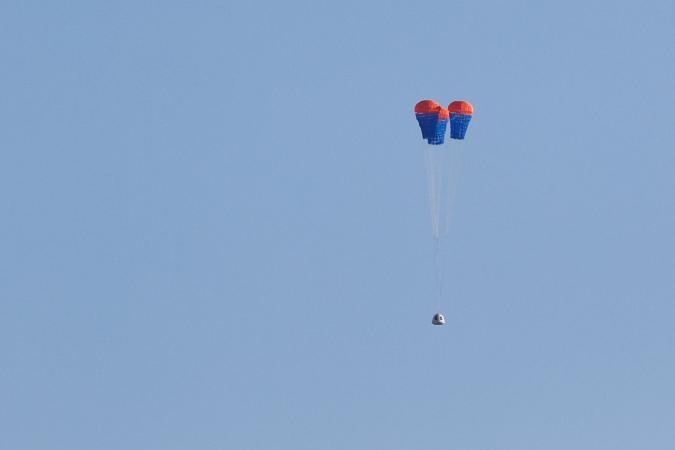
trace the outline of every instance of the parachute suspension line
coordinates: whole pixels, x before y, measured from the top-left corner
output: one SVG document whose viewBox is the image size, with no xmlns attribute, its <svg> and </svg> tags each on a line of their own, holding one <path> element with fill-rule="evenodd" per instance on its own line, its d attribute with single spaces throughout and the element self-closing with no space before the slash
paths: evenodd
<svg viewBox="0 0 675 450">
<path fill-rule="evenodd" d="M 440 251 L 441 250 L 440 245 L 441 243 L 439 238 L 435 238 L 434 253 L 435 278 L 437 291 L 437 311 L 441 311 L 441 304 L 443 296 L 443 291 L 444 285 L 443 278 L 442 261 Z"/>
<path fill-rule="evenodd" d="M 432 234 L 435 239 L 439 239 L 444 232 L 445 224 L 444 209 L 445 189 L 446 177 L 444 159 L 446 159 L 446 150 L 441 146 L 431 146 L 427 145 L 425 148 L 425 159 L 428 185 L 432 230 Z"/>
<path fill-rule="evenodd" d="M 427 179 L 432 230 L 433 239 L 439 239 L 449 232 L 458 179 L 461 166 L 461 145 L 446 145 L 426 145 L 424 149 Z"/>
<path fill-rule="evenodd" d="M 457 184 L 461 167 L 461 160 L 462 148 L 458 141 L 452 141 L 452 146 L 449 142 L 444 145 L 425 145 L 424 149 L 427 177 L 432 229 L 432 236 L 434 240 L 434 263 L 435 295 L 437 299 L 437 310 L 441 311 L 441 305 L 444 301 L 445 290 L 445 279 L 443 255 L 443 247 L 448 245 L 442 242 L 449 231 L 451 222 Z"/>
<path fill-rule="evenodd" d="M 448 233 L 452 223 L 456 193 L 462 164 L 462 148 L 461 141 L 451 140 L 451 142 L 444 151 L 444 158 L 442 162 L 444 175 L 442 181 L 443 185 L 442 214 L 440 221 L 444 224 L 442 228 L 442 233 Z"/>
</svg>

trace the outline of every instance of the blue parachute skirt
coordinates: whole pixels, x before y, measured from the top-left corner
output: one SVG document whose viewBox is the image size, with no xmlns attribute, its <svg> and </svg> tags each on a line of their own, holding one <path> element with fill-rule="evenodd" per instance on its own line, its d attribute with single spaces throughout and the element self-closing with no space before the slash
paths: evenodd
<svg viewBox="0 0 675 450">
<path fill-rule="evenodd" d="M 458 114 L 454 113 L 456 114 L 451 114 L 450 120 L 451 134 L 451 138 L 454 139 L 463 140 L 467 131 L 469 123 L 472 117 L 471 115 Z"/>
<path fill-rule="evenodd" d="M 429 137 L 434 135 L 436 126 L 438 121 L 438 114 L 433 113 L 431 114 L 415 114 L 420 127 L 422 134 L 423 139 L 428 139 Z"/>
<path fill-rule="evenodd" d="M 448 120 L 439 120 L 435 129 L 434 134 L 427 139 L 428 143 L 432 145 L 439 145 L 444 143 L 444 142 Z"/>
<path fill-rule="evenodd" d="M 415 114 L 422 132 L 422 137 L 427 140 L 428 143 L 432 145 L 439 145 L 444 143 L 445 136 L 448 120 L 439 120 L 438 114 L 434 113 L 432 114 Z"/>
</svg>

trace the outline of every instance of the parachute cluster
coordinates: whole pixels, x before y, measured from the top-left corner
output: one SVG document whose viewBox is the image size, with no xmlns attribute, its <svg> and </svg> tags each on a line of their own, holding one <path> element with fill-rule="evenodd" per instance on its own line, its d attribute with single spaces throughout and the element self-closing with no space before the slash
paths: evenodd
<svg viewBox="0 0 675 450">
<path fill-rule="evenodd" d="M 447 109 L 443 107 L 437 102 L 433 100 L 422 100 L 415 105 L 414 111 L 422 133 L 422 137 L 431 145 L 440 145 L 444 143 L 448 121 L 450 124 L 450 136 L 452 139 L 463 140 L 465 136 L 468 126 L 473 114 L 473 107 L 468 101 L 454 101 L 450 103 Z"/>
<path fill-rule="evenodd" d="M 445 325 L 445 316 L 440 312 L 441 302 L 444 296 L 444 276 L 442 268 L 442 259 L 440 255 L 441 245 L 441 238 L 448 233 L 456 185 L 459 173 L 462 147 L 458 142 L 464 142 L 468 127 L 474 112 L 473 106 L 467 101 L 454 101 L 445 108 L 433 100 L 422 100 L 416 104 L 414 110 L 423 138 L 429 145 L 423 145 L 427 172 L 431 218 L 432 234 L 435 241 L 434 263 L 439 312 L 432 319 L 433 325 Z M 450 126 L 450 138 L 456 140 L 452 145 L 444 145 L 448 122 Z"/>
</svg>

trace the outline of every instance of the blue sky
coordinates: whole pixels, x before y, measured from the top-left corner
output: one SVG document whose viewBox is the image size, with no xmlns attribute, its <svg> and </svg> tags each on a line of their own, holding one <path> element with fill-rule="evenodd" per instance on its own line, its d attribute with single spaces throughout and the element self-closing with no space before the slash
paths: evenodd
<svg viewBox="0 0 675 450">
<path fill-rule="evenodd" d="M 675 175 L 675 46 L 675 4 L 665 1 L 479 2 L 345 2 L 268 2 L 4 2 L 0 7 L 1 119 L 0 148 L 0 448 L 28 450 L 166 449 L 672 449 L 675 445 Z M 466 98 L 477 108 L 469 133 L 445 261 L 448 296 L 446 328 L 429 325 L 435 310 L 432 243 L 419 132 L 411 109 L 418 100 L 431 97 L 444 102 Z"/>
</svg>

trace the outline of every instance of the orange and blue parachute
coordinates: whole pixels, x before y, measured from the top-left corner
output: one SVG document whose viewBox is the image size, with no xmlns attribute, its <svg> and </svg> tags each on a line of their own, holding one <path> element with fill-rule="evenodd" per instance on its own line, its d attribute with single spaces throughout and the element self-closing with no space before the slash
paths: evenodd
<svg viewBox="0 0 675 450">
<path fill-rule="evenodd" d="M 414 108 L 415 114 L 421 130 L 423 139 L 426 139 L 429 144 L 434 145 L 439 145 L 444 143 L 446 129 L 449 118 L 449 114 L 447 109 L 443 108 L 440 104 L 433 100 L 424 100 L 417 103 Z"/>
<path fill-rule="evenodd" d="M 450 117 L 450 128 L 451 138 L 454 139 L 463 140 L 467 131 L 468 126 L 473 114 L 473 107 L 468 101 L 454 101 L 448 105 L 448 110 Z"/>
</svg>

